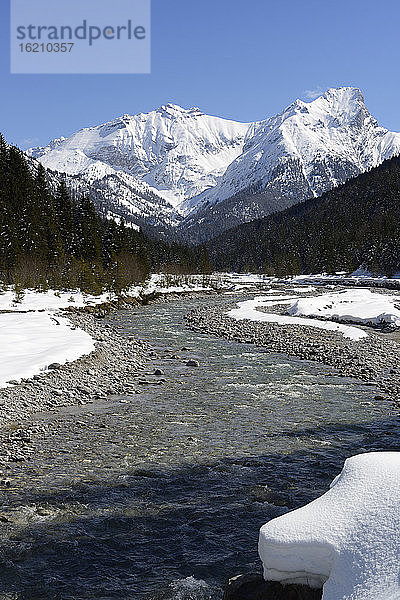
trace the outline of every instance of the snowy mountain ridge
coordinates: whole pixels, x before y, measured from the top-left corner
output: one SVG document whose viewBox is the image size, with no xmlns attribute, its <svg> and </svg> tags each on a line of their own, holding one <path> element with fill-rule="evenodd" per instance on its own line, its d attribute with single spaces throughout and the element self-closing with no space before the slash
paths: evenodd
<svg viewBox="0 0 400 600">
<path fill-rule="evenodd" d="M 148 113 L 123 116 L 101 125 L 80 130 L 70 137 L 53 140 L 48 146 L 30 149 L 27 153 L 36 158 L 47 168 L 81 179 L 109 203 L 129 220 L 140 219 L 150 225 L 164 223 L 190 239 L 204 239 L 238 223 L 260 217 L 328 190 L 400 152 L 400 133 L 393 133 L 379 126 L 366 107 L 360 90 L 351 86 L 331 89 L 311 103 L 297 100 L 276 116 L 254 123 L 240 123 L 203 114 L 198 108 L 185 109 L 173 104 L 168 104 Z"/>
<path fill-rule="evenodd" d="M 379 126 L 366 108 L 361 91 L 355 88 L 329 89 L 324 95 L 309 103 L 297 100 L 278 115 L 254 125 L 249 131 L 241 155 L 231 163 L 215 187 L 184 203 L 183 208 L 198 210 L 205 202 L 218 203 L 251 186 L 264 191 L 278 183 L 286 197 L 299 192 L 289 177 L 285 182 L 285 170 L 290 171 L 297 166 L 298 188 L 305 187 L 307 197 L 316 196 L 341 183 L 350 176 L 357 175 L 389 158 L 400 151 L 400 133 L 392 133 Z"/>
<path fill-rule="evenodd" d="M 100 126 L 82 129 L 67 139 L 53 140 L 47 147 L 28 149 L 29 155 L 39 159 L 45 167 L 73 175 L 81 175 L 92 180 L 94 170 L 98 178 L 123 172 L 146 184 L 145 188 L 162 197 L 175 207 L 184 200 L 198 194 L 206 188 L 214 186 L 218 177 L 224 173 L 228 165 L 241 153 L 245 135 L 250 125 L 204 115 L 198 108 L 184 109 L 171 103 L 147 114 L 125 115 Z"/>
</svg>

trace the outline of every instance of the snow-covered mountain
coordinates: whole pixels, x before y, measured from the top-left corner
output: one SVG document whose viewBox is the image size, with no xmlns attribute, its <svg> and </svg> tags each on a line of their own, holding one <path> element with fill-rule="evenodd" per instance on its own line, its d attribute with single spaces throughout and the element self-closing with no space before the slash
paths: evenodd
<svg viewBox="0 0 400 600">
<path fill-rule="evenodd" d="M 185 202 L 181 208 L 199 210 L 200 206 L 206 202 L 214 203 L 219 202 L 251 187 L 251 191 L 267 191 L 269 187 L 278 185 L 287 196 L 296 198 L 297 191 L 293 184 L 292 174 L 295 170 L 300 184 L 308 190 L 308 195 L 316 196 L 341 183 L 347 178 L 377 165 L 400 150 L 400 134 L 390 132 L 379 126 L 366 107 L 360 90 L 348 87 L 329 90 L 322 96 L 310 103 L 297 100 L 277 116 L 255 124 L 248 130 L 242 154 L 232 162 L 215 187 Z"/>
<path fill-rule="evenodd" d="M 39 159 L 42 164 L 49 169 L 79 176 L 92 185 L 104 188 L 111 182 L 109 197 L 115 193 L 131 215 L 142 213 L 143 207 L 139 197 L 144 194 L 147 201 L 151 197 L 154 204 L 149 210 L 158 213 L 158 204 L 169 207 L 171 225 L 177 223 L 179 213 L 175 209 L 183 200 L 193 197 L 209 187 L 213 187 L 229 165 L 241 152 L 249 125 L 205 115 L 197 108 L 186 110 L 176 105 L 168 104 L 152 112 L 133 116 L 126 115 L 99 126 L 83 129 L 67 139 L 59 138 L 45 147 L 29 149 L 28 154 Z"/>
<path fill-rule="evenodd" d="M 323 192 L 372 167 L 400 152 L 400 133 L 392 133 L 379 126 L 365 106 L 362 94 L 356 87 L 333 88 L 309 104 L 298 99 L 278 115 L 256 123 L 244 124 L 205 115 L 195 108 L 187 110 L 170 103 L 150 113 L 131 116 L 127 115 L 100 126 L 84 129 L 68 138 L 55 139 L 47 147 L 30 149 L 28 154 L 39 159 L 44 166 L 83 180 L 106 205 L 110 204 L 110 213 L 126 214 L 131 221 L 173 227 L 185 237 L 195 240 L 204 239 L 238 223 L 260 217 Z"/>
</svg>

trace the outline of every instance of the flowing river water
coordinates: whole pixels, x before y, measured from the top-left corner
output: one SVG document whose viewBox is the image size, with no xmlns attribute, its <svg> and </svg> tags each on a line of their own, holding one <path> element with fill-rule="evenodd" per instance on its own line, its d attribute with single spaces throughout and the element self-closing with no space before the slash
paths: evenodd
<svg viewBox="0 0 400 600">
<path fill-rule="evenodd" d="M 184 325 L 184 314 L 194 306 L 226 302 L 226 297 L 178 301 L 121 312 L 110 317 L 127 335 L 134 335 L 151 343 L 158 355 L 148 366 L 148 373 L 160 367 L 164 380 L 148 374 L 149 385 L 136 383 L 139 393 L 36 415 L 35 420 L 49 429 L 36 443 L 30 461 L 11 465 L 2 486 L 0 514 L 0 598 L 27 600 L 137 599 L 142 600 L 220 600 L 225 581 L 235 574 L 260 571 L 257 549 L 258 528 L 266 521 L 307 502 L 326 491 L 331 480 L 340 471 L 345 458 L 361 451 L 400 449 L 400 424 L 396 412 L 386 403 L 374 399 L 377 390 L 358 381 L 338 376 L 334 370 L 319 364 L 264 353 L 262 349 L 192 332 Z M 199 360 L 199 368 L 185 366 L 188 358 Z"/>
</svg>

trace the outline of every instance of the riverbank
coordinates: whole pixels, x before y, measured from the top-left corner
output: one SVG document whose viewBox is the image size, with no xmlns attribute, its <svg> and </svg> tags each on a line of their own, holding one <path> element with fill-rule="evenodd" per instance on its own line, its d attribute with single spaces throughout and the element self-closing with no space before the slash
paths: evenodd
<svg viewBox="0 0 400 600">
<path fill-rule="evenodd" d="M 186 316 L 186 322 L 193 330 L 239 342 L 259 346 L 271 353 L 282 353 L 305 360 L 316 361 L 334 367 L 341 376 L 357 378 L 371 385 L 377 386 L 383 399 L 389 399 L 400 407 L 400 370 L 398 366 L 400 351 L 400 344 L 384 334 L 380 334 L 372 328 L 368 328 L 368 336 L 356 341 L 344 338 L 340 333 L 302 325 L 281 325 L 274 323 L 232 319 L 225 314 L 234 307 L 231 302 L 215 308 L 211 311 L 204 307 L 193 310 Z M 274 307 L 275 312 L 280 308 Z M 282 311 L 287 307 L 281 307 Z"/>
<path fill-rule="evenodd" d="M 119 395 L 130 395 L 141 392 L 145 383 L 159 384 L 163 380 L 158 376 L 149 374 L 149 362 L 157 356 L 150 344 L 134 337 L 122 335 L 119 330 L 104 319 L 107 315 L 119 310 L 133 310 L 140 305 L 169 303 L 184 297 L 188 300 L 211 294 L 211 291 L 181 292 L 168 293 L 152 292 L 143 298 L 125 297 L 89 306 L 71 307 L 54 313 L 54 317 L 67 317 L 73 327 L 86 333 L 92 338 L 95 350 L 73 361 L 64 364 L 52 363 L 48 370 L 39 373 L 30 378 L 25 378 L 9 387 L 0 389 L 0 465 L 9 462 L 18 462 L 26 460 L 30 453 L 29 439 L 32 433 L 38 432 L 37 427 L 29 422 L 33 414 L 43 411 L 55 411 L 63 407 L 88 404 Z"/>
<path fill-rule="evenodd" d="M 28 439 L 30 435 L 29 417 L 34 413 L 42 411 L 52 411 L 64 406 L 73 405 L 82 405 L 115 394 L 134 393 L 137 381 L 144 372 L 145 364 L 151 353 L 150 346 L 144 342 L 122 336 L 117 329 L 94 315 L 76 312 L 67 314 L 74 326 L 88 333 L 94 340 L 95 350 L 73 362 L 62 365 L 55 363 L 50 370 L 23 381 L 16 385 L 0 390 L 0 462 L 23 461 L 29 453 Z"/>
</svg>

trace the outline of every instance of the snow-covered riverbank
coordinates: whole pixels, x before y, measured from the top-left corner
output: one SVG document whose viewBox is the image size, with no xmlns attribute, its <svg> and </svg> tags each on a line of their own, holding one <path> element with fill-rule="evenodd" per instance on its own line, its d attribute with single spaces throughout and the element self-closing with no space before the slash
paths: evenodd
<svg viewBox="0 0 400 600">
<path fill-rule="evenodd" d="M 0 315 L 0 387 L 17 383 L 23 378 L 29 378 L 48 369 L 50 365 L 74 361 L 82 356 L 96 350 L 92 337 L 84 331 L 73 326 L 69 320 L 60 316 L 56 317 L 48 313 L 19 313 Z"/>
<path fill-rule="evenodd" d="M 357 341 L 368 336 L 366 331 L 355 326 L 341 324 L 341 322 L 375 326 L 388 326 L 394 329 L 400 328 L 400 294 L 377 293 L 365 288 L 345 289 L 328 293 L 319 293 L 313 288 L 288 288 L 289 292 L 301 292 L 303 296 L 293 295 L 280 295 L 271 290 L 269 296 L 257 296 L 250 300 L 240 302 L 237 307 L 229 311 L 227 315 L 236 320 L 243 320 L 275 323 L 281 325 L 298 325 L 337 332 L 352 340 Z M 288 306 L 284 314 L 268 310 L 277 306 Z"/>
<path fill-rule="evenodd" d="M 94 351 L 95 347 L 93 338 L 86 332 L 78 328 L 65 316 L 61 316 L 60 310 L 71 306 L 80 307 L 102 303 L 108 298 L 105 294 L 97 297 L 86 296 L 79 292 L 61 292 L 53 291 L 41 292 L 27 290 L 17 295 L 10 289 L 0 295 L 0 388 L 17 383 L 22 379 L 30 378 L 47 370 L 53 364 L 64 364 L 75 360 Z"/>
<path fill-rule="evenodd" d="M 62 365 L 89 354 L 95 350 L 94 340 L 89 333 L 76 327 L 65 313 L 59 312 L 65 309 L 77 309 L 106 304 L 113 299 L 111 294 L 105 293 L 95 296 L 75 291 L 60 291 L 50 290 L 42 292 L 28 289 L 18 293 L 9 287 L 0 294 L 0 388 L 15 384 L 22 380 L 46 372 L 53 363 Z M 166 295 L 204 292 L 212 290 L 209 286 L 203 285 L 200 277 L 194 277 L 190 279 L 154 274 L 141 286 L 135 286 L 126 291 L 126 296 L 141 301 L 156 294 Z"/>
<path fill-rule="evenodd" d="M 400 327 L 400 295 L 377 293 L 365 288 L 347 290 L 346 289 L 313 297 L 302 298 L 291 304 L 288 313 L 293 316 L 317 317 L 327 319 L 370 325 L 388 325 L 396 328 Z"/>
<path fill-rule="evenodd" d="M 279 305 L 292 305 L 301 302 L 294 296 L 279 296 L 271 300 L 270 296 L 257 296 L 253 299 L 244 301 L 239 303 L 237 308 L 231 310 L 226 314 L 233 319 L 238 320 L 246 320 L 250 321 L 275 323 L 279 325 L 297 325 L 315 328 L 340 333 L 345 337 L 356 341 L 368 336 L 366 332 L 358 328 L 346 325 L 342 325 L 329 320 L 320 321 L 316 319 L 304 318 L 282 314 L 278 314 L 271 312 L 265 312 L 262 310 Z M 305 302 L 311 299 L 307 298 Z"/>
</svg>

